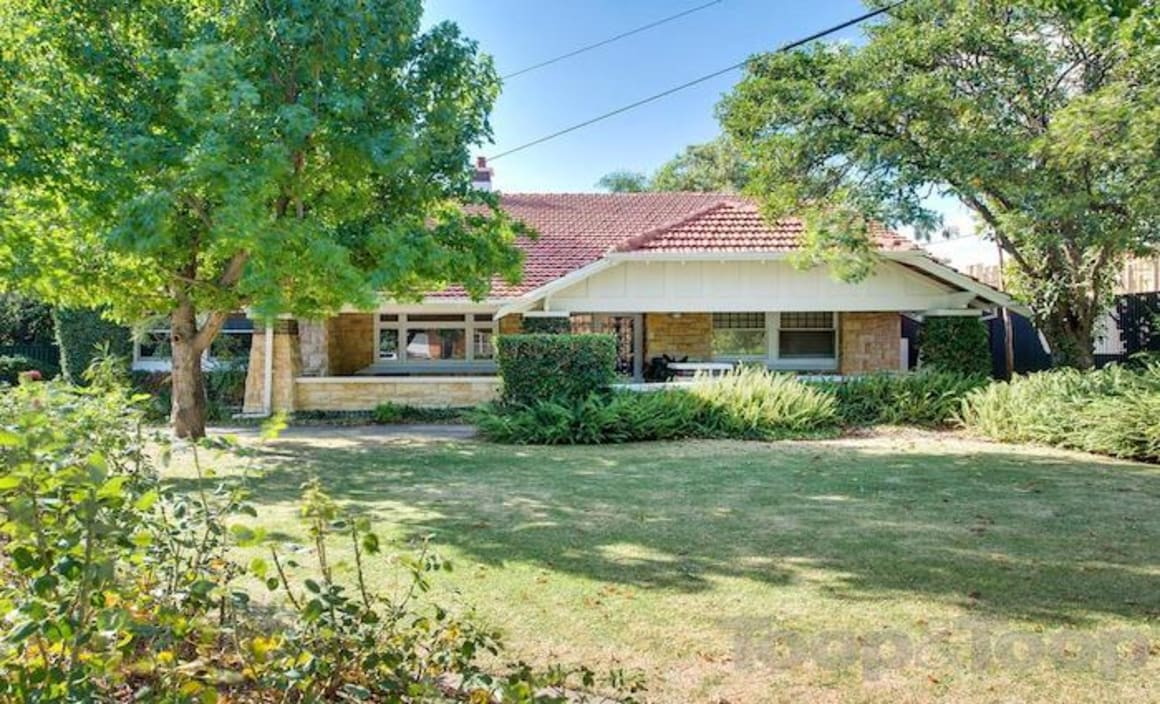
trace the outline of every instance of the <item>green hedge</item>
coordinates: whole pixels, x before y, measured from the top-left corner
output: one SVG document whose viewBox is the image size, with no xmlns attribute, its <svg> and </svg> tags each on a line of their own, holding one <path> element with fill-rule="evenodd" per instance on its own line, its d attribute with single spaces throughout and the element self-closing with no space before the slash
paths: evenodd
<svg viewBox="0 0 1160 704">
<path fill-rule="evenodd" d="M 1096 371 L 1061 369 L 1027 375 L 1017 375 L 1009 382 L 998 382 L 971 392 L 964 400 L 960 422 L 970 430 L 1001 442 L 1030 442 L 1075 449 L 1124 458 L 1160 463 L 1160 362 L 1153 361 L 1138 369 L 1112 365 Z"/>
<path fill-rule="evenodd" d="M 919 338 L 919 362 L 922 367 L 961 374 L 991 376 L 992 364 L 988 331 L 984 323 L 977 317 L 958 316 L 926 317 L 922 326 Z"/>
<path fill-rule="evenodd" d="M 557 334 L 538 333 L 532 334 L 500 335 L 497 339 L 497 362 L 503 382 L 503 403 L 518 405 L 530 405 L 549 400 L 577 401 L 608 387 L 615 379 L 616 344 L 613 336 L 600 334 Z"/>
<path fill-rule="evenodd" d="M 75 384 L 84 384 L 84 374 L 95 357 L 106 347 L 112 356 L 124 358 L 127 365 L 133 354 L 132 338 L 128 329 L 104 319 L 98 309 L 56 309 L 53 314 L 61 360 L 61 370 L 68 381 Z"/>
<path fill-rule="evenodd" d="M 540 317 L 538 316 L 525 316 L 522 321 L 521 327 L 523 333 L 532 334 L 540 333 L 555 334 L 567 334 L 571 332 L 571 321 L 569 317 L 563 316 Z"/>
</svg>

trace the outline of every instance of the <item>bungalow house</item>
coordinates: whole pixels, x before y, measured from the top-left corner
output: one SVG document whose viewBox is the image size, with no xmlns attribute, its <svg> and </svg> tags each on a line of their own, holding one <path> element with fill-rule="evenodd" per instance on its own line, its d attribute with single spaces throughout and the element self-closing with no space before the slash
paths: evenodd
<svg viewBox="0 0 1160 704">
<path fill-rule="evenodd" d="M 254 414 L 274 410 L 364 411 L 384 402 L 437 406 L 471 405 L 496 397 L 500 385 L 494 360 L 495 336 L 520 331 L 524 320 L 539 316 L 568 317 L 574 331 L 612 332 L 619 342 L 619 371 L 628 379 L 640 380 L 648 360 L 663 355 L 700 361 L 750 361 L 781 370 L 848 375 L 906 368 L 900 315 L 980 315 L 1013 303 L 1006 295 L 939 262 L 909 240 L 884 230 L 875 234 L 881 257 L 872 275 L 858 283 L 842 283 L 824 266 L 798 271 L 787 259 L 799 246 L 802 224 L 793 220 L 767 224 L 751 201 L 735 195 L 688 193 L 594 194 L 503 193 L 502 207 L 540 233 L 537 239 L 519 244 L 526 254 L 523 281 L 514 287 L 498 283 L 487 300 L 472 301 L 456 288 L 431 293 L 419 305 L 384 302 L 376 311 L 348 311 L 322 321 L 283 319 L 253 333 L 244 409 Z"/>
</svg>

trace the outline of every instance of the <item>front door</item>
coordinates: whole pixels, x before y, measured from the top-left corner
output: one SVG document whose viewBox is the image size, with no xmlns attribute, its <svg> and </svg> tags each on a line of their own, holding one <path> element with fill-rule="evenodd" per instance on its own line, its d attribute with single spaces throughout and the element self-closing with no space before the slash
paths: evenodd
<svg viewBox="0 0 1160 704">
<path fill-rule="evenodd" d="M 617 374 L 636 380 L 642 377 L 642 355 L 643 335 L 642 314 L 608 314 L 594 313 L 573 316 L 573 327 L 576 332 L 607 333 L 615 336 L 617 343 Z"/>
</svg>

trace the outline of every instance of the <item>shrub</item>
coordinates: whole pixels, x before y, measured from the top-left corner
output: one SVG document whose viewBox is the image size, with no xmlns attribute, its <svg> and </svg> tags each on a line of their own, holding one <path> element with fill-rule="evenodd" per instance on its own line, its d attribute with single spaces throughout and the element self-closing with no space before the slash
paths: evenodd
<svg viewBox="0 0 1160 704">
<path fill-rule="evenodd" d="M 243 407 L 246 376 L 245 365 L 230 365 L 204 371 L 207 402 L 207 420 L 215 423 L 228 420 Z M 131 386 L 136 391 L 150 397 L 143 409 L 149 422 L 163 422 L 168 419 L 172 405 L 171 373 L 162 371 L 132 370 L 128 375 Z"/>
<path fill-rule="evenodd" d="M 992 368 L 989 338 L 987 328 L 981 320 L 975 317 L 957 316 L 927 317 L 922 326 L 919 339 L 919 360 L 922 367 L 968 375 L 990 376 Z"/>
<path fill-rule="evenodd" d="M 124 359 L 126 368 L 133 353 L 132 338 L 128 329 L 104 319 L 98 309 L 55 309 L 53 313 L 61 360 L 61 370 L 66 379 L 81 386 L 84 382 L 84 374 L 96 356 L 107 354 Z"/>
<path fill-rule="evenodd" d="M 811 433 L 834 425 L 836 421 L 836 404 L 832 396 L 797 379 L 795 375 L 776 373 L 757 367 L 743 367 L 718 377 L 698 376 L 689 392 L 702 403 L 698 419 L 700 432 L 709 437 L 724 437 L 744 439 L 773 439 Z"/>
<path fill-rule="evenodd" d="M 571 332 L 571 319 L 567 316 L 531 316 L 525 315 L 522 320 L 522 332 L 530 334 L 540 333 L 549 334 L 567 334 Z"/>
<path fill-rule="evenodd" d="M 592 394 L 606 389 L 615 379 L 616 344 L 613 336 L 601 334 L 537 334 L 499 335 L 497 342 L 497 360 L 503 383 L 503 401 L 508 404 L 530 405 L 549 400 L 568 403 L 585 399 Z"/>
<path fill-rule="evenodd" d="M 415 423 L 452 423 L 462 421 L 469 412 L 469 408 L 441 407 L 421 407 L 387 402 L 377 406 L 371 413 L 371 418 L 375 423 L 386 424 Z"/>
<path fill-rule="evenodd" d="M 835 420 L 834 399 L 790 376 L 750 369 L 715 378 L 699 377 L 691 388 L 650 391 L 620 391 L 593 395 L 577 400 L 545 400 L 522 406 L 492 405 L 483 408 L 472 417 L 482 436 L 493 441 L 514 444 L 595 444 L 692 438 L 774 439 L 815 436 L 832 428 Z"/>
<path fill-rule="evenodd" d="M 17 384 L 22 373 L 33 371 L 38 371 L 45 380 L 55 377 L 59 370 L 50 364 L 21 355 L 12 356 L 0 356 L 0 384 L 6 384 L 13 385 Z"/>
<path fill-rule="evenodd" d="M 1063 369 L 1016 376 L 1009 382 L 999 382 L 971 391 L 963 401 L 960 422 L 973 431 L 1002 442 L 1031 442 L 1154 462 L 1160 461 L 1160 409 L 1160 363 L 1151 362 L 1138 369 L 1113 365 L 1094 371 Z"/>
<path fill-rule="evenodd" d="M 126 391 L 112 384 L 107 365 L 86 390 L 55 383 L 24 385 L 0 396 L 0 535 L 0 602 L 5 608 L 0 645 L 0 701 L 72 702 L 85 701 L 248 702 L 291 701 L 572 701 L 564 694 L 601 687 L 617 701 L 631 701 L 639 680 L 617 670 L 600 679 L 589 668 L 553 666 L 543 673 L 521 664 L 500 666 L 497 635 L 426 601 L 432 575 L 449 567 L 424 541 L 390 556 L 365 517 L 352 516 L 326 495 L 317 479 L 305 483 L 300 509 L 308 545 L 288 550 L 247 521 L 257 515 L 242 483 L 228 484 L 202 466 L 197 445 L 191 448 L 195 476 L 185 493 L 160 480 L 150 458 L 157 456 L 141 428 L 142 414 Z M 376 590 L 365 574 L 372 559 L 402 573 L 402 589 L 389 595 Z M 347 584 L 337 580 L 341 570 L 326 555 L 336 541 L 346 541 L 354 555 Z M 250 589 L 265 589 L 270 595 L 257 604 Z M 220 449 L 238 450 L 218 440 Z"/>
<path fill-rule="evenodd" d="M 953 424 L 961 407 L 962 400 L 968 392 L 986 384 L 987 378 L 931 369 L 925 369 L 914 373 L 900 374 L 884 373 L 855 377 L 835 382 L 825 382 L 820 385 L 837 400 L 837 415 L 846 425 L 868 425 L 881 424 L 935 427 Z"/>
</svg>

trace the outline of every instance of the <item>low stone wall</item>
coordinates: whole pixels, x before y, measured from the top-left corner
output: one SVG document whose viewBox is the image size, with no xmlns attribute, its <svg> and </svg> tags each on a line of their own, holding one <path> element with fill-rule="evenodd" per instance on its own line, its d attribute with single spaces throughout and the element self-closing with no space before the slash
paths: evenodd
<svg viewBox="0 0 1160 704">
<path fill-rule="evenodd" d="M 340 411 L 366 411 L 386 402 L 423 407 L 455 407 L 472 406 L 494 400 L 499 396 L 501 382 L 499 377 L 301 377 L 295 380 L 295 410 Z"/>
</svg>

